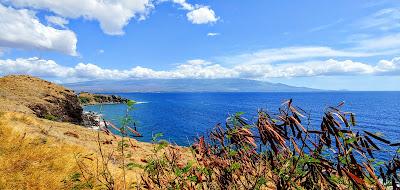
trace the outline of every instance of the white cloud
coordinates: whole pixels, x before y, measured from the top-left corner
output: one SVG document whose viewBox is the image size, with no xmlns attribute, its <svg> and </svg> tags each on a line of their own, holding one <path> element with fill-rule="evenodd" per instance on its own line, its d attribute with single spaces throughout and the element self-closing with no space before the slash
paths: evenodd
<svg viewBox="0 0 400 190">
<path fill-rule="evenodd" d="M 208 35 L 206 36 L 210 36 L 211 37 L 220 35 L 220 33 L 210 32 L 206 34 Z"/>
<path fill-rule="evenodd" d="M 184 64 L 178 65 L 175 69 L 164 71 L 159 71 L 138 66 L 128 70 L 106 69 L 100 67 L 94 64 L 89 64 L 80 63 L 73 67 L 68 67 L 62 66 L 51 60 L 45 60 L 34 57 L 34 58 L 10 60 L 12 59 L 0 60 L 0 75 L 15 74 L 27 74 L 44 77 L 54 77 L 64 82 L 107 79 L 112 80 L 141 78 L 194 78 L 198 79 L 233 78 L 240 78 L 261 79 L 291 77 L 328 76 L 365 75 L 400 75 L 400 56 L 390 60 L 382 60 L 374 65 L 349 60 L 341 61 L 330 59 L 323 61 L 314 61 L 279 64 L 242 64 L 229 68 L 210 62 L 203 60 L 190 60 Z"/>
<path fill-rule="evenodd" d="M 181 5 L 183 9 L 188 10 L 193 10 L 194 8 L 194 6 L 186 2 L 186 0 L 172 0 L 172 2 L 177 4 Z"/>
<path fill-rule="evenodd" d="M 380 73 L 385 73 L 386 75 L 391 74 L 395 75 L 400 73 L 398 73 L 400 69 L 400 57 L 396 57 L 389 61 L 387 60 L 383 60 L 379 61 L 376 67 L 374 68 Z"/>
<path fill-rule="evenodd" d="M 82 18 L 88 20 L 97 20 L 100 24 L 101 29 L 107 34 L 114 35 L 121 35 L 124 33 L 123 29 L 133 17 L 139 20 L 144 20 L 148 14 L 154 7 L 153 0 L 72 0 L 64 1 L 42 0 L 0 0 L 0 29 L 1 33 L 0 38 L 0 48 L 14 48 L 28 50 L 43 50 L 56 51 L 75 56 L 77 55 L 77 38 L 74 32 L 68 29 L 65 25 L 69 24 L 69 19 L 73 19 Z M 190 4 L 183 0 L 160 0 L 163 1 L 171 1 L 181 6 L 184 10 L 189 11 L 187 19 L 196 24 L 202 24 L 211 23 L 217 21 L 214 11 L 207 6 Z M 35 10 L 50 12 L 53 14 L 44 16 L 48 25 L 43 25 L 36 16 Z M 8 7 L 3 5 L 11 5 Z"/>
<path fill-rule="evenodd" d="M 341 23 L 345 20 L 341 19 L 339 19 L 334 22 L 321 25 L 310 29 L 309 32 L 316 32 L 320 31 L 325 30 L 339 24 L 340 23 Z"/>
<path fill-rule="evenodd" d="M 99 49 L 98 52 L 98 54 L 103 54 L 105 51 L 103 49 Z"/>
<path fill-rule="evenodd" d="M 241 72 L 241 77 L 248 78 L 259 78 L 263 79 L 267 78 L 288 77 L 295 77 L 318 76 L 339 76 L 343 75 L 366 74 L 374 74 L 382 72 L 378 66 L 372 66 L 364 63 L 351 61 L 351 60 L 340 61 L 332 59 L 322 61 L 312 61 L 296 63 L 288 64 L 282 64 L 274 65 L 270 64 L 262 65 L 257 64 L 251 65 L 240 65 L 234 68 Z M 400 66 L 395 66 L 392 71 L 395 69 L 398 70 Z"/>
<path fill-rule="evenodd" d="M 214 11 L 208 7 L 207 6 L 203 6 L 195 9 L 187 13 L 187 16 L 188 20 L 194 24 L 203 24 L 214 23 L 220 19 L 216 16 Z"/>
<path fill-rule="evenodd" d="M 1 0 L 4 2 L 10 3 L 17 7 L 28 7 L 36 9 L 47 10 L 66 18 L 73 18 L 73 19 L 81 17 L 88 20 L 97 20 L 100 24 L 101 29 L 106 33 L 112 35 L 123 35 L 123 29 L 129 22 L 132 18 L 136 18 L 142 21 L 153 7 L 153 5 L 150 0 L 82 0 L 70 0 L 66 1 L 44 0 Z"/>
<path fill-rule="evenodd" d="M 354 24 L 357 28 L 362 28 L 363 33 L 358 34 L 354 34 L 350 36 L 348 42 L 350 43 L 351 49 L 361 51 L 383 55 L 388 55 L 397 54 L 400 49 L 400 35 L 399 31 L 400 27 L 400 7 L 394 7 L 392 8 L 388 8 L 382 9 L 362 19 Z"/>
<path fill-rule="evenodd" d="M 67 24 L 70 22 L 64 18 L 56 16 L 45 16 L 45 20 L 46 19 L 48 23 L 53 25 L 58 26 L 65 29 Z"/>
<path fill-rule="evenodd" d="M 383 9 L 365 18 L 357 24 L 363 28 L 373 28 L 381 30 L 389 30 L 393 29 L 398 28 L 400 27 L 400 9 L 398 8 L 386 8 L 388 9 Z"/>
<path fill-rule="evenodd" d="M 399 49 L 400 47 L 400 33 L 395 33 L 397 34 L 390 34 L 378 37 L 373 37 L 362 39 L 360 39 L 354 43 L 356 43 L 356 45 L 355 49 L 366 50 L 396 50 L 396 53 L 398 52 L 397 49 Z"/>
<path fill-rule="evenodd" d="M 45 60 L 34 57 L 32 58 L 26 58 L 28 59 L 20 58 L 13 60 L 9 59 L 5 60 L 0 60 L 0 72 L 2 75 L 13 74 L 27 74 L 44 77 L 53 77 L 66 78 L 72 70 L 71 68 L 65 67 L 58 65 L 55 61 L 51 60 Z"/>
<path fill-rule="evenodd" d="M 315 58 L 334 57 L 368 57 L 374 55 L 370 53 L 352 51 L 336 50 L 329 47 L 319 46 L 300 46 L 298 47 L 292 47 L 278 48 L 259 50 L 251 53 L 247 53 L 219 58 L 221 62 L 229 64 L 244 64 L 242 63 L 251 64 L 264 64 L 276 62 L 287 61 L 295 61 L 307 59 L 308 60 Z"/>
<path fill-rule="evenodd" d="M 59 30 L 52 27 L 41 24 L 34 12 L 26 9 L 20 9 L 18 10 L 10 7 L 6 7 L 0 4 L 0 29 L 1 33 L 0 38 L 0 47 L 5 47 L 25 49 L 35 49 L 56 51 L 71 55 L 77 55 L 76 48 L 77 39 L 75 33 L 69 30 Z"/>
<path fill-rule="evenodd" d="M 2 2 L 13 5 L 18 8 L 33 8 L 33 9 L 50 11 L 60 17 L 49 17 L 49 22 L 61 26 L 63 26 L 68 23 L 65 18 L 72 19 L 83 18 L 87 20 L 95 20 L 99 22 L 101 28 L 106 34 L 113 35 L 123 35 L 124 33 L 123 28 L 129 23 L 131 19 L 145 20 L 147 16 L 154 7 L 153 0 L 74 0 L 63 1 L 47 0 L 0 0 Z M 207 6 L 187 3 L 186 0 L 159 0 L 156 2 L 172 2 L 180 5 L 185 10 L 190 11 L 187 15 L 188 20 L 195 24 L 204 24 L 216 22 L 219 18 L 215 15 L 214 11 Z"/>
<path fill-rule="evenodd" d="M 217 17 L 214 11 L 209 6 L 199 5 L 193 5 L 189 3 L 186 2 L 186 0 L 170 0 L 174 3 L 179 4 L 182 8 L 183 9 L 189 11 L 186 15 L 188 20 L 189 21 L 194 24 L 205 24 L 214 23 L 218 21 L 220 17 Z M 167 0 L 161 0 L 164 1 L 169 1 Z"/>
</svg>

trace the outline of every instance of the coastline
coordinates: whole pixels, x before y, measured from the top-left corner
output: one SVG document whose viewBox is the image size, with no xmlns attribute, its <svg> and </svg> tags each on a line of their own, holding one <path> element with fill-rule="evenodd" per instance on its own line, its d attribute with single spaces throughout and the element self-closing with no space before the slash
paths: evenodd
<svg viewBox="0 0 400 190">
<path fill-rule="evenodd" d="M 88 105 L 107 104 L 113 104 L 126 103 L 130 100 L 120 96 L 114 95 L 110 95 L 100 94 L 85 92 L 81 92 L 77 94 L 79 101 L 82 106 Z"/>
<path fill-rule="evenodd" d="M 121 104 L 125 104 L 121 102 L 103 102 L 101 103 L 93 103 L 81 104 L 81 106 L 85 107 L 86 106 L 101 105 L 108 105 Z"/>
</svg>

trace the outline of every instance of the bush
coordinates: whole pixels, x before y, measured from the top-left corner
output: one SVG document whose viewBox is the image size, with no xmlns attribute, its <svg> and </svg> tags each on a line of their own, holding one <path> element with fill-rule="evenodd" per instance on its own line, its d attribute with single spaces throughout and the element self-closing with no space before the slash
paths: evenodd
<svg viewBox="0 0 400 190">
<path fill-rule="evenodd" d="M 212 131 L 207 138 L 201 136 L 192 147 L 196 163 L 179 164 L 180 154 L 172 149 L 168 149 L 163 158 L 151 160 L 146 168 L 146 174 L 143 178 L 145 188 L 176 189 L 196 189 L 200 188 L 213 189 L 333 189 L 383 189 L 390 185 L 395 189 L 399 182 L 398 173 L 400 166 L 400 158 L 396 153 L 394 158 L 377 167 L 373 156 L 374 152 L 382 150 L 375 141 L 379 141 L 386 146 L 400 146 L 400 143 L 393 143 L 369 131 L 357 132 L 352 128 L 356 125 L 355 117 L 353 113 L 341 111 L 343 103 L 335 107 L 328 107 L 324 114 L 321 125 L 312 128 L 308 114 L 292 104 L 292 100 L 288 100 L 279 110 L 278 114 L 272 115 L 262 110 L 258 112 L 257 122 L 252 123 L 242 117 L 242 113 L 232 115 L 228 118 L 224 127 L 219 124 Z"/>
<path fill-rule="evenodd" d="M 123 178 L 114 178 L 108 168 L 109 156 L 101 154 L 100 171 L 100 176 L 92 175 L 96 180 L 106 184 L 107 189 L 113 189 L 115 183 L 121 182 L 126 189 L 125 169 L 130 170 L 143 167 L 144 171 L 140 182 L 131 184 L 131 187 L 140 189 L 283 189 L 384 189 L 389 186 L 396 190 L 399 184 L 400 156 L 398 151 L 394 153 L 394 157 L 381 163 L 374 160 L 374 154 L 379 151 L 388 151 L 387 146 L 398 147 L 400 143 L 392 143 L 378 135 L 367 131 L 354 130 L 356 122 L 354 113 L 341 111 L 343 103 L 326 109 L 323 115 L 321 125 L 311 127 L 309 114 L 300 108 L 294 106 L 292 100 L 288 100 L 282 105 L 277 114 L 271 114 L 259 109 L 255 122 L 250 121 L 243 117 L 243 113 L 231 114 L 226 120 L 225 125 L 218 124 L 206 137 L 199 137 L 191 148 L 193 155 L 193 161 L 188 161 L 187 155 L 182 155 L 178 148 L 169 145 L 166 141 L 157 139 L 163 134 L 155 134 L 152 139 L 154 146 L 153 154 L 145 161 L 146 165 L 140 165 L 133 162 L 125 163 L 126 151 L 134 146 L 129 146 L 127 137 L 128 126 L 133 120 L 126 116 L 120 129 L 113 127 L 123 135 L 118 144 L 118 150 L 121 154 L 121 167 L 123 171 Z M 128 104 L 127 113 L 134 108 L 132 102 Z M 82 170 L 82 175 L 89 173 Z M 99 140 L 99 151 L 102 153 Z M 108 130 L 104 129 L 106 133 L 111 134 Z M 83 164 L 81 168 L 86 168 Z"/>
<path fill-rule="evenodd" d="M 82 104 L 86 104 L 90 102 L 88 101 L 90 101 L 88 97 L 79 97 L 79 102 Z"/>
<path fill-rule="evenodd" d="M 44 117 L 45 119 L 53 121 L 57 121 L 60 119 L 58 117 L 51 114 L 46 114 Z"/>
</svg>

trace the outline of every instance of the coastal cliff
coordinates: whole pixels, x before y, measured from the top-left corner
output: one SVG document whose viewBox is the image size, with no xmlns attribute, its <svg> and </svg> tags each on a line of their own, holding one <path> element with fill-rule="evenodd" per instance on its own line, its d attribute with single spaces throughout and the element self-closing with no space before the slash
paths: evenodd
<svg viewBox="0 0 400 190">
<path fill-rule="evenodd" d="M 0 111 L 9 111 L 33 114 L 40 118 L 56 121 L 68 122 L 81 125 L 88 127 L 93 127 L 94 119 L 98 117 L 96 114 L 90 113 L 84 113 L 82 106 L 100 104 L 111 104 L 126 103 L 128 99 L 113 95 L 94 94 L 86 92 L 82 92 L 77 95 L 74 91 L 53 83 L 34 77 L 26 75 L 11 75 L 0 78 Z"/>
<path fill-rule="evenodd" d="M 82 105 L 86 105 L 105 104 L 112 104 L 125 103 L 129 100 L 128 99 L 120 97 L 120 96 L 113 95 L 95 94 L 86 92 L 82 92 L 78 94 L 78 96 L 79 100 Z"/>
<path fill-rule="evenodd" d="M 0 111 L 13 111 L 31 114 L 33 114 L 41 118 L 45 118 L 50 120 L 68 122 L 79 124 L 82 123 L 82 111 L 83 111 L 78 98 L 74 91 L 68 89 L 56 84 L 34 77 L 26 75 L 11 75 L 0 78 Z"/>
</svg>

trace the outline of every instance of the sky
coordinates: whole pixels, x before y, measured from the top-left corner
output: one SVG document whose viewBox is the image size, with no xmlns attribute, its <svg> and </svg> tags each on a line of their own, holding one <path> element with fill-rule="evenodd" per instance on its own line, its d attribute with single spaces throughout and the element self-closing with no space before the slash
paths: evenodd
<svg viewBox="0 0 400 190">
<path fill-rule="evenodd" d="M 0 76 L 12 74 L 29 74 L 60 83 L 66 83 L 96 80 L 127 80 L 157 78 L 188 78 L 203 79 L 236 78 L 251 79 L 313 88 L 339 90 L 400 91 L 400 0 L 346 0 L 326 1 L 314 0 L 296 1 L 250 0 L 246 1 L 236 0 L 75 0 L 62 1 L 46 0 L 0 0 Z"/>
</svg>

